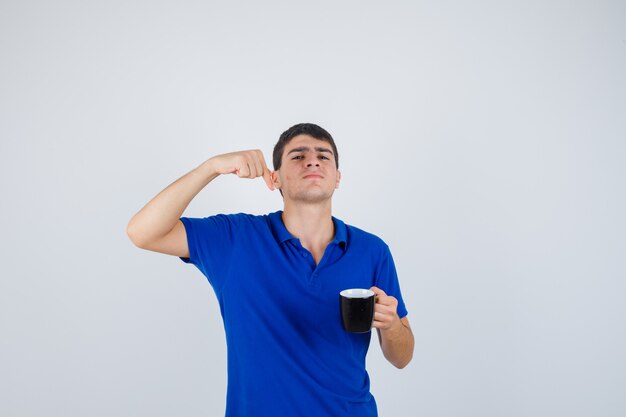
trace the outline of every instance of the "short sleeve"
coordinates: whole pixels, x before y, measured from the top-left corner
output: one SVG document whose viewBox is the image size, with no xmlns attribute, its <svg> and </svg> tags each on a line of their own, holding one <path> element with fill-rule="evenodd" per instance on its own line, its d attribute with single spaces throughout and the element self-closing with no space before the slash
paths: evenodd
<svg viewBox="0 0 626 417">
<path fill-rule="evenodd" d="M 408 314 L 401 292 L 400 286 L 396 270 L 392 255 L 387 245 L 384 245 L 381 257 L 377 269 L 375 285 L 382 290 L 388 295 L 395 297 L 398 301 L 397 312 L 399 317 L 402 318 Z"/>
<path fill-rule="evenodd" d="M 195 265 L 207 278 L 216 291 L 221 288 L 226 277 L 234 249 L 236 223 L 230 215 L 222 214 L 204 218 L 180 218 L 185 227 L 190 258 L 181 258 L 182 261 Z"/>
</svg>

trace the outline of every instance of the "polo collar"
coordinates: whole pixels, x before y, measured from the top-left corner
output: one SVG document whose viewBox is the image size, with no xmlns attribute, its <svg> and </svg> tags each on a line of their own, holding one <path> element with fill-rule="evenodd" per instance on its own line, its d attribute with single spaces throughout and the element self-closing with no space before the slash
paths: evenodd
<svg viewBox="0 0 626 417">
<path fill-rule="evenodd" d="M 278 242 L 282 244 L 284 242 L 296 238 L 289 233 L 284 224 L 281 218 L 283 211 L 279 211 L 268 214 L 270 225 L 273 233 Z M 347 228 L 344 222 L 334 217 L 331 217 L 335 226 L 335 235 L 333 241 L 345 249 L 347 244 Z"/>
</svg>

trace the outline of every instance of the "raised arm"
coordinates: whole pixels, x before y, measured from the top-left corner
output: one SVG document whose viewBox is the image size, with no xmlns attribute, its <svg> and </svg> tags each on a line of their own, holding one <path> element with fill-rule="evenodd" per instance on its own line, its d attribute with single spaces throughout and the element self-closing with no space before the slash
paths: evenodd
<svg viewBox="0 0 626 417">
<path fill-rule="evenodd" d="M 269 189 L 275 190 L 261 150 L 248 150 L 219 155 L 209 159 L 165 188 L 132 217 L 127 227 L 127 233 L 131 241 L 138 247 L 144 249 L 182 257 L 189 257 L 189 252 L 186 234 L 184 226 L 179 219 L 193 198 L 209 183 L 218 176 L 222 174 L 235 174 L 242 178 L 252 178 L 263 177 Z"/>
</svg>

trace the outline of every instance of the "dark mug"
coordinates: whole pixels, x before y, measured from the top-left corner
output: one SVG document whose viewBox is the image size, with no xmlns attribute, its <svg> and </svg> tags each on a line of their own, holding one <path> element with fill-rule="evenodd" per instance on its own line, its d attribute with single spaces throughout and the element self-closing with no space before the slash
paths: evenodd
<svg viewBox="0 0 626 417">
<path fill-rule="evenodd" d="M 347 289 L 340 292 L 340 306 L 343 326 L 346 331 L 353 333 L 365 333 L 371 330 L 374 315 L 375 295 L 373 291 L 366 289 Z"/>
</svg>

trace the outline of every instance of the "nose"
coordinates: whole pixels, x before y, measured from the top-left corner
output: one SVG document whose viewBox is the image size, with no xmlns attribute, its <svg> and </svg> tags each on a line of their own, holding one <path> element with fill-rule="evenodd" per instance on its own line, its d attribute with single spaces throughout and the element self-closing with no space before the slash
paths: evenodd
<svg viewBox="0 0 626 417">
<path fill-rule="evenodd" d="M 315 155 L 311 155 L 307 157 L 306 166 L 309 167 L 315 166 L 319 167 L 320 165 L 318 160 L 317 160 Z"/>
</svg>

